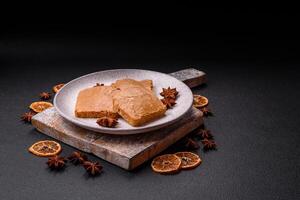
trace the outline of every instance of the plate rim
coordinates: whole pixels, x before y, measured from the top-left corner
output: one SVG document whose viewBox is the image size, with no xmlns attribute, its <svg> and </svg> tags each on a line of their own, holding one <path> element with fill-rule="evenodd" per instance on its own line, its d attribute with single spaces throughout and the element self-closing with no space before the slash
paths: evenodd
<svg viewBox="0 0 300 200">
<path fill-rule="evenodd" d="M 149 127 L 134 127 L 134 129 L 123 128 L 119 128 L 115 130 L 111 129 L 112 128 L 102 127 L 96 128 L 88 126 L 83 122 L 75 120 L 62 112 L 57 105 L 57 98 L 59 95 L 63 90 L 65 86 L 69 85 L 78 80 L 88 76 L 91 76 L 100 72 L 110 72 L 124 70 L 133 70 L 151 72 L 157 73 L 161 74 L 166 75 L 176 80 L 185 84 L 185 83 L 170 75 L 165 73 L 151 70 L 138 69 L 132 68 L 128 68 L 124 69 L 115 69 L 98 71 L 87 74 L 84 75 L 71 80 L 67 83 L 55 94 L 53 102 L 55 108 L 62 117 L 68 121 L 83 128 L 97 132 L 102 133 L 117 135 L 127 135 L 143 133 L 149 132 L 164 127 L 173 123 L 185 116 L 191 109 L 193 104 L 192 100 L 187 110 L 178 117 L 165 123 L 161 124 L 154 125 Z M 191 94 L 192 96 L 192 92 L 190 88 L 186 85 L 186 87 L 190 90 L 188 90 Z"/>
</svg>

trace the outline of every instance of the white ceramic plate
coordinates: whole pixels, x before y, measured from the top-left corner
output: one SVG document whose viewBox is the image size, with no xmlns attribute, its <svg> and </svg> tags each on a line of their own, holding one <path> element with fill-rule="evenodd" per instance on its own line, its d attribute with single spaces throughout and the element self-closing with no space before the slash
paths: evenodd
<svg viewBox="0 0 300 200">
<path fill-rule="evenodd" d="M 171 76 L 163 73 L 153 71 L 134 69 L 118 69 L 114 70 L 110 70 L 97 72 L 86 75 L 73 80 L 66 84 L 56 95 L 54 99 L 54 105 L 61 116 L 73 123 L 84 128 L 98 132 L 113 134 L 123 135 L 141 133 L 150 131 L 169 125 L 182 117 L 191 109 L 193 101 L 193 95 L 189 87 L 182 82 Z M 125 78 L 129 78 L 137 80 L 151 79 L 153 82 L 153 88 L 156 95 L 160 98 L 162 98 L 159 94 L 162 89 L 167 87 L 176 88 L 179 93 L 176 101 L 176 105 L 171 109 L 167 110 L 165 116 L 142 126 L 136 127 L 131 126 L 124 120 L 120 118 L 118 121 L 118 125 L 114 128 L 101 127 L 96 123 L 96 119 L 79 118 L 75 117 L 75 106 L 78 93 L 83 89 L 94 86 L 97 83 L 104 83 L 105 85 L 109 85 L 119 79 L 123 79 Z"/>
</svg>

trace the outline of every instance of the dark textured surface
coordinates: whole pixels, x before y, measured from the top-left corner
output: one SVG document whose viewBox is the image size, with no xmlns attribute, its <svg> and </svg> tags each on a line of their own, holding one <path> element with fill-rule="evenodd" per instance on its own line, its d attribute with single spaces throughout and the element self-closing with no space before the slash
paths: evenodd
<svg viewBox="0 0 300 200">
<path fill-rule="evenodd" d="M 84 35 L 69 37 L 69 31 L 61 35 L 59 32 L 34 35 L 26 32 L 22 34 L 3 34 L 0 41 L 1 68 L 0 93 L 1 128 L 0 135 L 0 199 L 143 199 L 295 199 L 299 199 L 299 161 L 300 87 L 297 53 L 289 43 L 293 43 L 288 37 L 283 40 L 263 40 L 251 35 L 236 35 L 229 33 L 223 37 L 199 39 L 194 33 L 193 41 L 185 35 L 151 37 L 147 34 L 143 37 L 134 37 L 129 34 L 114 40 L 112 35 L 99 34 L 89 38 Z M 202 164 L 194 170 L 182 172 L 173 176 L 165 176 L 152 173 L 149 162 L 133 172 L 128 172 L 90 155 L 90 159 L 100 162 L 104 168 L 103 174 L 96 178 L 89 178 L 82 167 L 69 166 L 61 173 L 49 171 L 46 166 L 46 159 L 33 156 L 26 151 L 30 145 L 38 140 L 49 138 L 34 130 L 31 125 L 26 125 L 19 121 L 19 117 L 31 102 L 37 100 L 40 91 L 49 91 L 54 84 L 68 81 L 84 74 L 100 70 L 115 68 L 139 68 L 155 70 L 168 73 L 187 67 L 192 66 L 207 73 L 209 79 L 206 86 L 194 89 L 194 93 L 200 93 L 208 97 L 215 116 L 205 120 L 206 127 L 212 130 L 219 148 L 215 151 L 205 153 L 198 151 L 203 160 Z M 71 153 L 75 149 L 63 144 L 62 156 Z M 173 152 L 181 148 L 178 143 L 166 151 Z"/>
</svg>

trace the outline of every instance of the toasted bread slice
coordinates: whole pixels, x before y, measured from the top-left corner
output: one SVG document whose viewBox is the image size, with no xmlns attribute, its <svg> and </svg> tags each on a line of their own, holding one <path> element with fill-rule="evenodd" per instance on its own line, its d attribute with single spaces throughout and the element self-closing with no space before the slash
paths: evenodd
<svg viewBox="0 0 300 200">
<path fill-rule="evenodd" d="M 144 87 L 141 82 L 130 79 L 125 79 L 119 80 L 112 86 L 117 90 L 113 94 L 113 106 L 115 111 L 121 116 L 130 124 L 133 126 L 139 126 L 144 124 L 148 122 L 163 116 L 166 111 L 166 108 L 160 100 L 156 97 L 152 91 Z"/>
</svg>

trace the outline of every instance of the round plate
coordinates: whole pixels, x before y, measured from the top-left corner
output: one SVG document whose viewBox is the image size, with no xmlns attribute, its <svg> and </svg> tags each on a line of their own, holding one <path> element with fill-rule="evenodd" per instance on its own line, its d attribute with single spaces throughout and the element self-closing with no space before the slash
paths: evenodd
<svg viewBox="0 0 300 200">
<path fill-rule="evenodd" d="M 140 133 L 151 131 L 170 124 L 184 116 L 184 114 L 191 109 L 193 101 L 193 95 L 189 87 L 182 82 L 171 76 L 163 73 L 153 71 L 133 69 L 118 69 L 114 70 L 109 70 L 92 73 L 78 78 L 71 81 L 59 90 L 54 99 L 54 105 L 61 116 L 73 123 L 84 128 L 98 132 L 111 134 L 124 135 Z M 77 118 L 75 115 L 75 106 L 78 93 L 82 90 L 93 86 L 97 83 L 102 83 L 106 85 L 109 85 L 119 79 L 124 79 L 129 78 L 137 80 L 151 79 L 153 82 L 153 89 L 158 98 L 162 98 L 159 93 L 161 92 L 162 88 L 168 88 L 166 87 L 176 88 L 179 94 L 176 101 L 176 105 L 172 109 L 168 109 L 163 117 L 139 127 L 134 127 L 130 125 L 124 120 L 120 118 L 116 127 L 114 128 L 110 128 L 99 126 L 96 122 L 97 119 L 89 118 Z"/>
</svg>

